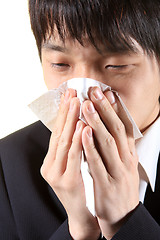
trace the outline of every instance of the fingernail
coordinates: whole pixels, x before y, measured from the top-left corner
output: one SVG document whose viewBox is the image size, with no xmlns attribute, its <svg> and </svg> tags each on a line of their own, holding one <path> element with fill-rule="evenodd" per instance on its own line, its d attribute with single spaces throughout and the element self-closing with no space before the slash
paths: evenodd
<svg viewBox="0 0 160 240">
<path fill-rule="evenodd" d="M 102 100 L 103 99 L 103 95 L 102 91 L 98 88 L 96 88 L 93 93 L 94 96 L 96 100 Z"/>
<path fill-rule="evenodd" d="M 92 129 L 90 127 L 87 132 L 88 137 L 91 138 L 92 136 Z"/>
<path fill-rule="evenodd" d="M 69 100 L 70 96 L 70 92 L 67 90 L 65 94 L 64 100 L 67 102 Z"/>
<path fill-rule="evenodd" d="M 76 127 L 76 132 L 77 132 L 81 129 L 82 125 L 80 121 L 78 121 Z"/>
<path fill-rule="evenodd" d="M 91 101 L 88 105 L 87 109 L 89 113 L 95 113 L 95 109 Z"/>
<path fill-rule="evenodd" d="M 110 104 L 114 104 L 115 102 L 115 97 L 112 91 L 107 91 L 109 92 L 105 92 L 107 93 L 105 94 L 107 98 L 110 103 Z"/>
</svg>

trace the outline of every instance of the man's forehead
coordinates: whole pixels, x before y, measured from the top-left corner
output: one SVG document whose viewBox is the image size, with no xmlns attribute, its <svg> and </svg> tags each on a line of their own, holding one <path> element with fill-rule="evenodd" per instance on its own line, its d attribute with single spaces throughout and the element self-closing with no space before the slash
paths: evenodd
<svg viewBox="0 0 160 240">
<path fill-rule="evenodd" d="M 61 52 L 68 53 L 73 49 L 78 48 L 88 48 L 90 47 L 95 49 L 95 48 L 92 43 L 90 43 L 88 39 L 83 39 L 83 43 L 82 44 L 77 40 L 73 39 L 70 37 L 66 37 L 64 40 L 60 39 L 59 35 L 58 34 L 54 34 L 56 35 L 49 37 L 51 38 L 47 38 L 45 42 L 43 42 L 42 47 L 42 49 L 53 50 Z M 106 45 L 99 42 L 98 41 L 97 47 L 98 45 L 99 52 L 101 55 L 105 55 L 112 54 L 112 55 L 121 54 L 129 55 L 134 54 L 144 54 L 144 51 L 137 41 L 132 38 L 131 39 L 133 50 L 129 49 L 125 49 L 122 51 L 117 50 L 117 51 L 110 48 Z"/>
</svg>

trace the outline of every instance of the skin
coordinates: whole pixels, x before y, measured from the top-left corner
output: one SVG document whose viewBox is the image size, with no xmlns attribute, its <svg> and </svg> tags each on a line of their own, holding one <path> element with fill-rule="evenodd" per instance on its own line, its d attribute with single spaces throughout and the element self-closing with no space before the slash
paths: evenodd
<svg viewBox="0 0 160 240">
<path fill-rule="evenodd" d="M 50 185 L 57 195 L 65 208 L 68 215 L 69 225 L 69 230 L 72 237 L 77 240 L 98 239 L 100 232 L 108 239 L 111 239 L 128 218 L 131 213 L 137 206 L 139 202 L 139 189 L 138 160 L 135 148 L 135 142 L 133 135 L 132 126 L 120 105 L 117 98 L 110 91 L 103 93 L 97 88 L 90 88 L 89 95 L 89 99 L 83 103 L 82 110 L 88 124 L 87 127 L 82 121 L 78 120 L 80 104 L 75 91 L 70 88 L 62 97 L 59 111 L 50 142 L 49 149 L 41 169 L 41 173 L 44 178 Z M 42 65 L 44 74 L 44 78 L 48 89 L 56 88 L 66 80 L 76 77 L 86 77 L 95 79 L 108 85 L 118 92 L 138 126 L 142 132 L 150 126 L 158 116 L 159 112 L 160 78 L 159 65 L 155 57 L 149 57 L 135 41 L 134 42 L 137 52 L 130 52 L 122 54 L 108 52 L 101 55 L 88 43 L 82 46 L 77 42 L 69 39 L 63 44 L 57 36 L 56 36 L 42 46 Z M 92 216 L 86 207 L 85 200 L 84 187 L 80 170 L 82 148 L 84 150 L 94 182 L 96 218 Z"/>
</svg>

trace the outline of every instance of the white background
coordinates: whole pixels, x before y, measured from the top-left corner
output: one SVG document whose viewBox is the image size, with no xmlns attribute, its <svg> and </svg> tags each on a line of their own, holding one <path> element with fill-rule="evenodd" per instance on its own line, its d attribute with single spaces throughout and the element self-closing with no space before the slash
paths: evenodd
<svg viewBox="0 0 160 240">
<path fill-rule="evenodd" d="M 33 122 L 37 120 L 37 119 L 27 105 L 42 94 L 47 91 L 46 87 L 43 80 L 43 75 L 40 62 L 36 45 L 34 37 L 31 30 L 29 17 L 28 12 L 28 0 L 8 0 L 6 1 L 1 1 L 0 12 L 0 138 L 1 138 Z"/>
</svg>

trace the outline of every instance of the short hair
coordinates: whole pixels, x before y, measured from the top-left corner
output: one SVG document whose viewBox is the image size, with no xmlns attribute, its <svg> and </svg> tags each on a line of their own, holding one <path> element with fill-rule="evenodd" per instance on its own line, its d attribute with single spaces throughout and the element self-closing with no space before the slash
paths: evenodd
<svg viewBox="0 0 160 240">
<path fill-rule="evenodd" d="M 29 9 L 31 25 L 36 41 L 40 57 L 41 59 L 41 53 L 42 43 L 45 42 L 48 36 L 54 35 L 55 28 L 56 28 L 61 39 L 64 43 L 67 36 L 83 45 L 85 38 L 99 51 L 99 43 L 103 44 L 106 50 L 117 52 L 132 50 L 134 51 L 132 39 L 136 40 L 144 50 L 149 54 L 154 54 L 159 60 L 160 56 L 160 0 L 29 0 Z"/>
</svg>

